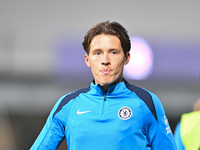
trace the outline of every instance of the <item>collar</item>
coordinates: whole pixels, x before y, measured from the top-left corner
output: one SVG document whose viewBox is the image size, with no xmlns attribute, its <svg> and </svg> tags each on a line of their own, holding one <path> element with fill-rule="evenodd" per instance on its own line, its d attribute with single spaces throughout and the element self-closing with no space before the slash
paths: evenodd
<svg viewBox="0 0 200 150">
<path fill-rule="evenodd" d="M 114 90 L 123 85 L 125 86 L 125 83 L 123 82 L 128 82 L 123 78 L 121 82 L 117 84 L 112 84 L 108 86 L 108 90 L 106 92 L 100 84 L 95 84 L 94 79 L 93 80 L 91 84 L 91 88 L 89 88 L 93 90 L 92 91 L 96 93 L 97 92 L 103 94 L 103 95 L 113 93 Z"/>
</svg>

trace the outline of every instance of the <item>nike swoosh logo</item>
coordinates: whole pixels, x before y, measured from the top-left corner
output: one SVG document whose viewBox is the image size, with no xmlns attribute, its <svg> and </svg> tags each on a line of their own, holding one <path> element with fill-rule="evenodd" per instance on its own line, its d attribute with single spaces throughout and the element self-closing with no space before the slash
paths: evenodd
<svg viewBox="0 0 200 150">
<path fill-rule="evenodd" d="M 77 113 L 78 115 L 90 112 L 92 111 L 82 111 L 81 113 L 78 109 Z"/>
</svg>

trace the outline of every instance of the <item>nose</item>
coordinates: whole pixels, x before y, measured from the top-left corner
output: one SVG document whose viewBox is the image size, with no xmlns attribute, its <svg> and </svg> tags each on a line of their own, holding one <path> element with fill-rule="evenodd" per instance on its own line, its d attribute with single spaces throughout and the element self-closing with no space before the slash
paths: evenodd
<svg viewBox="0 0 200 150">
<path fill-rule="evenodd" d="M 102 65 L 107 65 L 105 66 L 110 65 L 110 59 L 108 55 L 106 54 L 104 54 L 103 57 L 102 61 Z"/>
</svg>

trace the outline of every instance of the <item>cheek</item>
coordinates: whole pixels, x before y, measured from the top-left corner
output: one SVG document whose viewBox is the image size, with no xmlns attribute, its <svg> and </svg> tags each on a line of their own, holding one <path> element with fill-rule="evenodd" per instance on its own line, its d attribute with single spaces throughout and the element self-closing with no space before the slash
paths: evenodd
<svg viewBox="0 0 200 150">
<path fill-rule="evenodd" d="M 93 67 L 94 67 L 98 65 L 98 60 L 96 58 L 89 56 L 87 60 L 87 66 L 92 68 Z"/>
<path fill-rule="evenodd" d="M 118 64 L 117 69 L 118 71 L 123 72 L 123 70 L 125 63 L 124 61 L 120 61 L 122 62 Z"/>
<path fill-rule="evenodd" d="M 98 65 L 99 66 L 97 61 L 90 61 L 90 65 L 91 69 L 95 71 L 96 70 L 98 69 Z"/>
<path fill-rule="evenodd" d="M 121 61 L 118 60 L 120 59 L 114 61 L 119 63 L 116 63 L 116 66 L 119 66 L 116 68 L 121 68 L 119 69 L 123 68 L 124 64 L 125 66 L 125 59 L 121 59 Z"/>
</svg>

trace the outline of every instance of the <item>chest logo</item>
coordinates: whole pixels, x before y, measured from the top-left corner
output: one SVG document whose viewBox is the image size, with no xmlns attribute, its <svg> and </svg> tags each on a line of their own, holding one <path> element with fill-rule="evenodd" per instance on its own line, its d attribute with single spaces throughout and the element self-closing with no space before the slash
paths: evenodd
<svg viewBox="0 0 200 150">
<path fill-rule="evenodd" d="M 81 111 L 81 113 L 78 109 L 77 113 L 78 115 L 90 112 L 92 111 Z"/>
<path fill-rule="evenodd" d="M 119 118 L 123 120 L 125 120 L 129 119 L 132 115 L 132 110 L 128 107 L 123 107 L 119 109 L 118 114 Z"/>
</svg>

